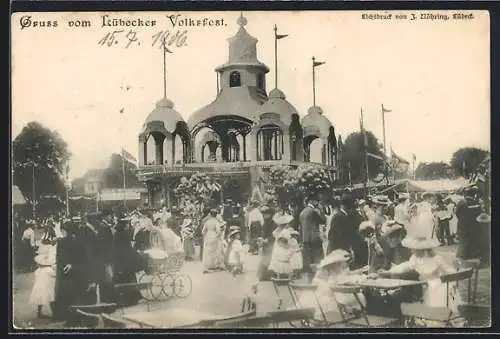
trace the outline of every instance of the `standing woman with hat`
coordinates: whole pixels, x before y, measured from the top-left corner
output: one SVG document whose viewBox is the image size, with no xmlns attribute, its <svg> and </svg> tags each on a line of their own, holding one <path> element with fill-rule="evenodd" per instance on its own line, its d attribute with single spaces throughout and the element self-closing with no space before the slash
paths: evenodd
<svg viewBox="0 0 500 339">
<path fill-rule="evenodd" d="M 217 218 L 218 214 L 218 209 L 212 208 L 208 217 L 204 222 L 202 230 L 203 242 L 203 255 L 202 260 L 204 269 L 204 273 L 208 273 L 217 270 L 221 270 L 221 264 L 219 261 L 222 250 L 222 238 L 221 238 L 223 230 L 221 221 Z"/>
<path fill-rule="evenodd" d="M 424 192 L 422 196 L 423 201 L 418 205 L 416 215 L 411 225 L 408 229 L 408 236 L 413 237 L 418 237 L 433 238 L 434 234 L 434 226 L 435 224 L 433 211 L 431 202 L 433 198 L 433 194 L 428 192 Z"/>
<path fill-rule="evenodd" d="M 185 259 L 189 261 L 194 260 L 195 255 L 194 236 L 194 232 L 192 224 L 192 219 L 184 219 L 182 224 L 181 227 L 181 236 L 184 248 L 185 255 Z"/>
</svg>

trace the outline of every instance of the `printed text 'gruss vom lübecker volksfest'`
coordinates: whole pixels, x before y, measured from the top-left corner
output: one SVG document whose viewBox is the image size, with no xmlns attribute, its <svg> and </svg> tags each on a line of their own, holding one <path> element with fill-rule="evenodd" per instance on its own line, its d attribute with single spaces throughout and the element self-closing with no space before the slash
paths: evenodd
<svg viewBox="0 0 500 339">
<path fill-rule="evenodd" d="M 218 16 L 198 15 L 189 16 L 182 14 L 166 14 L 162 19 L 154 19 L 146 17 L 135 16 L 131 17 L 117 16 L 110 14 L 103 14 L 91 19 L 78 18 L 75 14 L 70 18 L 64 18 L 47 20 L 34 14 L 28 14 L 20 16 L 19 23 L 21 30 L 31 28 L 56 28 L 60 27 L 81 28 L 95 27 L 108 28 L 128 28 L 153 27 L 172 28 L 219 27 L 228 26 L 223 17 Z"/>
</svg>

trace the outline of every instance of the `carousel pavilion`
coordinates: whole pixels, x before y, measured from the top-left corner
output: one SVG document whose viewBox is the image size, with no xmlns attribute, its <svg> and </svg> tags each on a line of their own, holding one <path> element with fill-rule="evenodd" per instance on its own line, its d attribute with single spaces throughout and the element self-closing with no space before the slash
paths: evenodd
<svg viewBox="0 0 500 339">
<path fill-rule="evenodd" d="M 337 142 L 333 126 L 320 107 L 312 106 L 302 119 L 297 111 L 280 89 L 274 88 L 268 93 L 266 87 L 266 78 L 269 68 L 257 58 L 257 39 L 250 35 L 245 28 L 247 20 L 241 15 L 237 22 L 239 26 L 237 33 L 228 39 L 229 49 L 228 61 L 215 69 L 217 76 L 217 96 L 212 102 L 193 113 L 186 122 L 175 108 L 174 103 L 165 97 L 158 101 L 153 111 L 147 116 L 139 137 L 139 180 L 147 184 L 148 192 L 144 199 L 152 208 L 163 204 L 174 205 L 172 190 L 178 183 L 181 177 L 197 172 L 202 172 L 216 176 L 223 187 L 224 195 L 244 202 L 256 185 L 264 190 L 266 171 L 271 167 L 277 165 L 297 166 L 306 163 L 327 168 L 335 179 L 337 164 Z M 317 150 L 316 154 L 311 153 L 313 142 Z"/>
</svg>

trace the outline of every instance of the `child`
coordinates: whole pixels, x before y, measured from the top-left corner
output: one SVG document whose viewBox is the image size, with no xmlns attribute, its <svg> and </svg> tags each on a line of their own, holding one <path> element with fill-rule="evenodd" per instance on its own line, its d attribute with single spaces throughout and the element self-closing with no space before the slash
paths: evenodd
<svg viewBox="0 0 500 339">
<path fill-rule="evenodd" d="M 38 266 L 38 267 L 34 273 L 35 279 L 30 298 L 30 303 L 37 307 L 37 318 L 43 318 L 47 317 L 42 312 L 43 307 L 51 304 L 55 299 L 55 270 L 53 266 L 55 265 L 55 256 L 49 252 L 37 255 L 34 259 Z"/>
<path fill-rule="evenodd" d="M 293 272 L 291 261 L 292 256 L 299 250 L 290 247 L 290 243 L 291 235 L 289 230 L 282 230 L 281 233 L 277 234 L 272 254 L 271 261 L 269 266 L 269 270 L 273 272 L 277 278 L 290 278 Z"/>
<path fill-rule="evenodd" d="M 243 273 L 244 256 L 246 251 L 245 247 L 242 244 L 240 238 L 240 231 L 237 229 L 233 229 L 229 234 L 229 242 L 228 269 L 232 272 L 233 276 Z"/>
<path fill-rule="evenodd" d="M 290 260 L 290 261 L 295 278 L 300 278 L 301 273 L 303 266 L 303 259 L 301 249 L 299 245 L 298 240 L 299 233 L 295 230 L 291 230 L 290 232 L 291 238 L 289 239 L 289 243 L 290 249 L 294 251 Z"/>
<path fill-rule="evenodd" d="M 385 255 L 383 249 L 380 244 L 377 238 L 375 231 L 375 225 L 370 221 L 363 221 L 359 226 L 359 233 L 364 239 L 367 245 L 368 249 L 368 261 L 369 273 L 374 273 L 379 269 L 384 268 L 385 264 Z"/>
<path fill-rule="evenodd" d="M 347 283 L 354 283 L 358 280 L 365 277 L 358 275 L 358 271 L 349 271 L 349 261 L 351 257 L 350 253 L 344 250 L 339 249 L 333 251 L 318 264 L 316 274 L 312 282 L 312 284 L 317 286 L 316 293 L 321 307 L 321 311 L 313 296 L 306 294 L 301 295 L 299 301 L 301 307 L 316 307 L 315 319 L 323 320 L 322 311 L 328 318 L 328 314 L 332 315 L 339 312 L 337 302 L 346 306 L 346 310 L 355 313 L 361 308 L 360 303 L 365 307 L 366 303 L 364 295 L 360 293 L 357 295 L 358 301 L 354 295 L 349 294 L 333 293 L 330 287 L 332 285 Z M 341 317 L 334 316 L 336 319 Z"/>
</svg>

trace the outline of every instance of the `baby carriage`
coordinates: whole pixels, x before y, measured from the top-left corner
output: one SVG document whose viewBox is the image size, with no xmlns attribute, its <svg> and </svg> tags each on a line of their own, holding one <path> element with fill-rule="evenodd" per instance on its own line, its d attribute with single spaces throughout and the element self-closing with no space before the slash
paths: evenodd
<svg viewBox="0 0 500 339">
<path fill-rule="evenodd" d="M 191 294 L 192 288 L 192 282 L 190 276 L 181 272 L 185 259 L 185 253 L 180 251 L 167 254 L 164 248 L 164 242 L 160 230 L 151 230 L 151 249 L 147 251 L 148 257 L 148 273 L 141 276 L 140 281 L 146 281 L 148 278 L 152 283 L 150 293 L 150 297 L 154 300 L 158 300 L 162 295 L 168 298 L 173 297 L 186 298 Z"/>
</svg>

